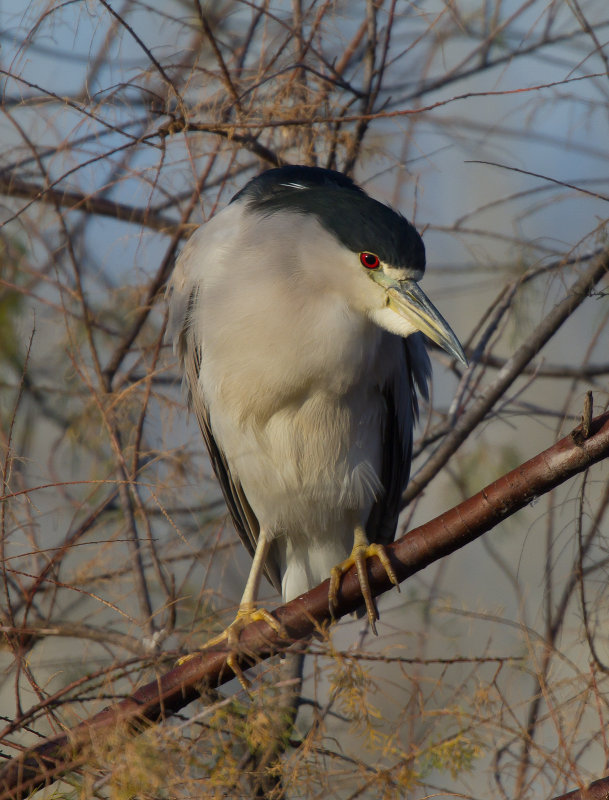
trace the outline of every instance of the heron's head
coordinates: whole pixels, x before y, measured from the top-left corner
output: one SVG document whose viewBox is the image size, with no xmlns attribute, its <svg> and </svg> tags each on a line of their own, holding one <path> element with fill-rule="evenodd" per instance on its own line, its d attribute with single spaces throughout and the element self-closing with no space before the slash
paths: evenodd
<svg viewBox="0 0 609 800">
<path fill-rule="evenodd" d="M 248 183 L 230 202 L 246 203 L 249 211 L 261 221 L 276 226 L 277 235 L 297 251 L 299 268 L 311 273 L 316 280 L 342 296 L 346 303 L 360 311 L 381 327 L 402 337 L 420 331 L 451 355 L 466 364 L 466 357 L 454 332 L 420 287 L 419 282 L 425 271 L 425 248 L 419 233 L 401 214 L 370 197 L 348 177 L 336 171 L 300 166 L 290 166 L 267 171 Z"/>
</svg>

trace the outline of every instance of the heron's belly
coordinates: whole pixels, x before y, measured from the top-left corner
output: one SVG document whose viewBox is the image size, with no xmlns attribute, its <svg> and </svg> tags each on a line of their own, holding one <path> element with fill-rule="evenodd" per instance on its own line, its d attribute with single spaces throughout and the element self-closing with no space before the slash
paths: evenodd
<svg viewBox="0 0 609 800">
<path fill-rule="evenodd" d="M 230 419 L 224 406 L 222 419 L 213 421 L 215 435 L 228 460 L 232 474 L 237 477 L 261 526 L 273 535 L 288 540 L 298 552 L 308 542 L 327 553 L 348 555 L 355 523 L 365 524 L 375 499 L 382 489 L 379 477 L 381 459 L 381 418 L 385 403 L 379 392 L 355 390 L 339 398 L 319 392 L 282 407 L 262 423 L 253 418 L 239 422 Z M 349 541 L 346 554 L 343 540 Z"/>
<path fill-rule="evenodd" d="M 367 514 L 380 486 L 378 474 L 381 462 L 380 419 L 383 404 L 382 397 L 368 391 L 365 398 L 356 394 L 339 399 L 320 392 L 280 409 L 261 425 L 251 420 L 232 429 L 223 445 L 231 465 L 237 474 L 248 498 L 262 525 L 278 533 L 302 528 L 304 524 L 317 529 L 335 521 L 335 516 L 356 512 Z"/>
</svg>

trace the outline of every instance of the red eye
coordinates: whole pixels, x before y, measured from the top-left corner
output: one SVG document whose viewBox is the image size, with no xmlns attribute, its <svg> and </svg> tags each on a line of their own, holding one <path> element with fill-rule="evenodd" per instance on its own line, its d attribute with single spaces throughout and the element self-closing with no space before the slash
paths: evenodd
<svg viewBox="0 0 609 800">
<path fill-rule="evenodd" d="M 380 260 L 378 256 L 372 253 L 368 252 L 361 252 L 360 255 L 360 261 L 363 266 L 368 269 L 377 269 L 380 265 Z"/>
</svg>

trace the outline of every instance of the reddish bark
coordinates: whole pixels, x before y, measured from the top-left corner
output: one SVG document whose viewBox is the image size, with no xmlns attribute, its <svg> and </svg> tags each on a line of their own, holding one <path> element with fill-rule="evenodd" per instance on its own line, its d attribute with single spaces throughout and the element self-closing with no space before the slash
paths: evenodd
<svg viewBox="0 0 609 800">
<path fill-rule="evenodd" d="M 551 447 L 491 484 L 474 496 L 433 520 L 411 531 L 387 548 L 399 582 L 477 538 L 538 497 L 609 455 L 609 412 L 592 421 L 587 439 L 580 428 Z M 198 698 L 201 684 L 215 688 L 232 678 L 233 674 L 226 664 L 226 651 L 215 649 L 196 654 L 188 661 L 143 687 L 126 699 L 105 709 L 64 735 L 46 741 L 9 762 L 0 773 L 0 800 L 15 800 L 53 781 L 63 773 L 76 767 L 86 759 L 87 744 L 119 724 L 130 725 L 135 732 L 143 726 L 156 723 Z M 259 661 L 286 647 L 286 643 L 308 637 L 314 630 L 330 621 L 328 606 L 328 581 L 273 612 L 288 635 L 283 639 L 263 622 L 255 622 L 244 629 L 240 640 L 244 650 Z M 362 598 L 355 570 L 351 569 L 343 578 L 338 598 L 337 617 L 352 612 L 362 604 Z M 392 587 L 377 558 L 368 562 L 371 589 L 375 597 Z M 601 780 L 591 786 L 592 794 L 572 793 L 563 797 L 581 800 L 607 797 L 609 782 Z M 245 654 L 240 663 L 245 669 L 249 664 Z"/>
</svg>

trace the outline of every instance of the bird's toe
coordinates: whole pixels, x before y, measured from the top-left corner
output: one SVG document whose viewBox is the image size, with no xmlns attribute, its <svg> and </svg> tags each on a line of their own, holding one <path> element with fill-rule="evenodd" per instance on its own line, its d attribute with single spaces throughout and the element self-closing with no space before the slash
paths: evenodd
<svg viewBox="0 0 609 800">
<path fill-rule="evenodd" d="M 330 611 L 333 615 L 337 605 L 338 592 L 342 577 L 351 567 L 355 566 L 357 571 L 359 581 L 371 630 L 376 636 L 376 621 L 380 618 L 372 595 L 367 570 L 366 560 L 374 556 L 378 557 L 390 581 L 399 588 L 397 577 L 388 557 L 385 546 L 375 543 L 371 543 L 357 536 L 350 556 L 331 570 L 329 594 L 329 603 Z"/>
<path fill-rule="evenodd" d="M 206 650 L 224 644 L 228 654 L 226 663 L 236 676 L 243 687 L 247 690 L 251 684 L 244 674 L 239 663 L 239 657 L 243 655 L 253 658 L 253 654 L 243 647 L 240 642 L 241 631 L 251 623 L 263 621 L 274 631 L 280 635 L 285 636 L 285 632 L 279 622 L 268 610 L 261 608 L 255 608 L 253 604 L 245 604 L 240 607 L 234 620 L 226 629 L 205 643 L 199 650 Z M 180 658 L 177 663 L 181 665 L 197 654 L 191 653 Z"/>
</svg>

